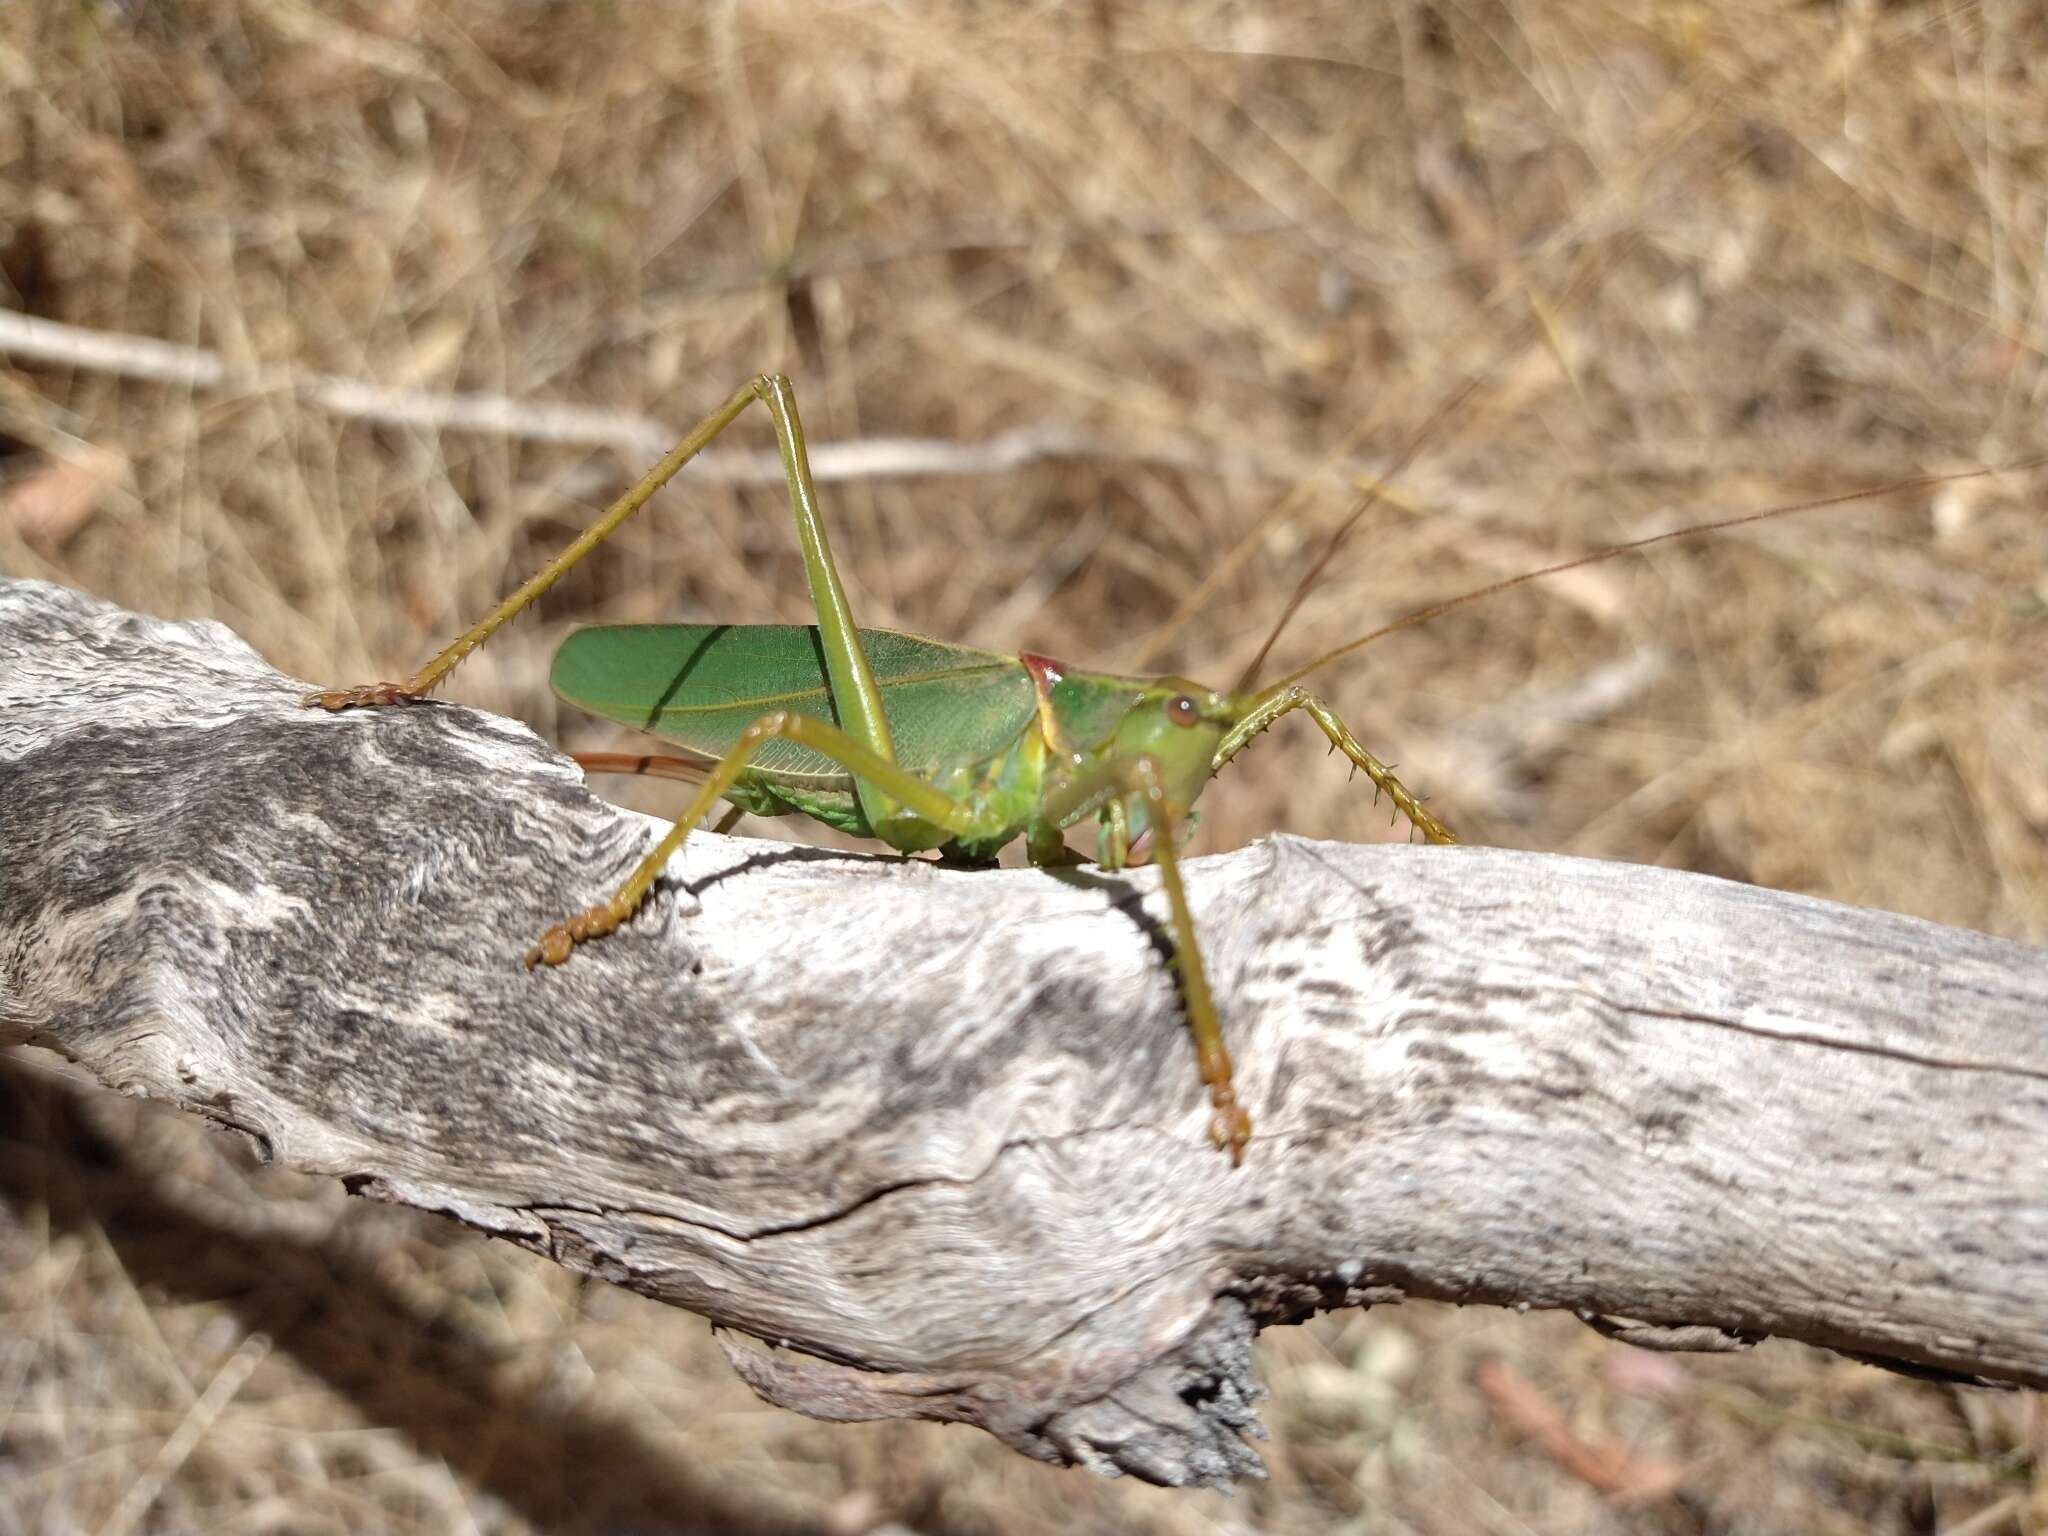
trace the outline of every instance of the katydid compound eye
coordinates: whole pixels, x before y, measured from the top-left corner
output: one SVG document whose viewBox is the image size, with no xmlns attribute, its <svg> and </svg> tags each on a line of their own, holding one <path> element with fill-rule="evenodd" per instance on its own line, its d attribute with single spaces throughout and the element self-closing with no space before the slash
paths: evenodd
<svg viewBox="0 0 2048 1536">
<path fill-rule="evenodd" d="M 1199 715 L 1198 705 L 1192 697 L 1185 695 L 1179 695 L 1171 699 L 1166 706 L 1169 719 L 1178 726 L 1192 726 L 1197 722 Z"/>
</svg>

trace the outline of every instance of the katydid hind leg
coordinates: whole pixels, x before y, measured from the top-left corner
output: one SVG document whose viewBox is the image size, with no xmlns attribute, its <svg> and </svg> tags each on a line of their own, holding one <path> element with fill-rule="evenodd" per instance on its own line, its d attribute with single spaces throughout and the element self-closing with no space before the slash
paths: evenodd
<svg viewBox="0 0 2048 1536">
<path fill-rule="evenodd" d="M 880 695 L 836 570 L 819 513 L 800 420 L 787 379 L 761 375 L 737 389 L 567 547 L 488 614 L 401 683 L 383 682 L 306 694 L 301 705 L 332 711 L 421 701 L 500 628 L 546 592 L 615 531 L 757 399 L 765 406 L 773 421 L 813 602 L 817 612 L 837 712 L 854 738 L 892 761 L 893 751 Z M 870 824 L 879 827 L 902 811 L 880 791 L 864 784 L 859 790 Z"/>
<path fill-rule="evenodd" d="M 788 379 L 778 375 L 757 380 L 763 402 L 773 418 L 810 593 L 815 611 L 834 711 L 846 735 L 893 766 L 896 757 L 882 695 L 841 582 L 818 505 L 802 426 Z M 900 820 L 911 826 L 919 819 L 875 779 L 857 775 L 854 791 L 868 824 L 883 841 L 895 844 L 890 825 Z"/>
</svg>

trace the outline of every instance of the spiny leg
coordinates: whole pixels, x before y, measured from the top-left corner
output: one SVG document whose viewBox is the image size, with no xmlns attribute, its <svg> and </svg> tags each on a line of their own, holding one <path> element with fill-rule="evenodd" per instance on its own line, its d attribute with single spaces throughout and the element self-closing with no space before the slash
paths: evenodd
<svg viewBox="0 0 2048 1536">
<path fill-rule="evenodd" d="M 948 796 L 825 721 L 786 709 L 763 715 L 743 731 L 726 757 L 711 769 L 683 815 L 635 869 L 613 897 L 550 928 L 524 956 L 526 966 L 563 964 L 578 943 L 608 934 L 630 918 L 688 835 L 733 784 L 758 750 L 770 739 L 786 739 L 830 759 L 858 779 L 870 780 L 920 820 L 958 834 L 969 830 L 975 821 L 972 807 Z"/>
<path fill-rule="evenodd" d="M 1307 712 L 1334 746 L 1370 778 L 1378 791 L 1386 793 L 1399 812 L 1432 844 L 1455 845 L 1458 840 L 1394 775 L 1390 769 L 1362 747 L 1341 720 L 1327 704 L 1298 685 L 1289 685 L 1258 703 L 1237 722 L 1220 743 L 1212 763 L 1212 770 L 1219 770 L 1255 737 L 1284 715 L 1298 708 Z"/>
<path fill-rule="evenodd" d="M 1174 812 L 1153 761 L 1140 757 L 1127 769 L 1126 790 L 1144 800 L 1153 834 L 1153 854 L 1170 907 L 1181 992 L 1195 1046 L 1200 1078 L 1209 1090 L 1212 1113 L 1210 1139 L 1230 1155 L 1233 1166 L 1241 1166 L 1252 1128 L 1251 1116 L 1236 1100 L 1231 1060 L 1210 995 L 1204 963 L 1178 865 Z"/>
</svg>

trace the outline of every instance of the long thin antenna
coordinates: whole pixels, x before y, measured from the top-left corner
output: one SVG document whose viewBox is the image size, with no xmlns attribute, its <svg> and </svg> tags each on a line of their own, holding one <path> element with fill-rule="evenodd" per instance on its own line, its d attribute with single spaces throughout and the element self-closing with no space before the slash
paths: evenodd
<svg viewBox="0 0 2048 1536">
<path fill-rule="evenodd" d="M 1357 505 L 1331 535 L 1296 586 L 1252 660 L 1242 672 L 1233 691 L 1242 694 L 1251 688 L 1271 651 L 1362 518 L 1380 501 L 1387 487 L 1407 469 L 1433 436 L 1501 367 L 1535 337 L 1551 333 L 1544 312 L 1538 305 L 1535 313 L 1515 326 L 1509 339 L 1499 347 L 1487 367 L 1469 376 L 1446 394 L 1421 425 L 1402 444 L 1389 466 L 1375 478 Z M 1643 238 L 1640 234 L 1629 237 L 1606 262 L 1589 261 L 1567 282 L 1558 300 L 1567 306 L 1600 275 L 1616 267 Z"/>
<path fill-rule="evenodd" d="M 1328 664 L 1396 632 L 1414 627 L 1452 610 L 1524 584 L 1669 541 L 1730 529 L 1782 516 L 1894 494 L 2038 468 L 2048 464 L 2048 453 L 1998 466 L 1916 477 L 1683 527 L 1606 548 L 1488 584 L 1422 608 L 1344 644 L 1281 677 L 1261 691 L 1261 696 L 1277 693 Z"/>
<path fill-rule="evenodd" d="M 1403 473 L 1439 428 L 1476 392 L 1488 374 L 1475 372 L 1444 397 L 1416 431 L 1404 442 L 1391 463 L 1372 483 L 1344 522 L 1334 531 L 1296 585 L 1259 648 L 1239 678 L 1233 692 L 1242 693 L 1252 685 L 1272 649 L 1347 540 L 1354 527 L 1380 499 L 1387 485 Z"/>
</svg>

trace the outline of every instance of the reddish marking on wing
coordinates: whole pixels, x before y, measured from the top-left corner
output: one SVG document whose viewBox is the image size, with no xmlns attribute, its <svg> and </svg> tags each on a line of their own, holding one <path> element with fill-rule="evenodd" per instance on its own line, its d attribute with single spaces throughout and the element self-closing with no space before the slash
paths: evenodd
<svg viewBox="0 0 2048 1536">
<path fill-rule="evenodd" d="M 1018 659 L 1031 675 L 1035 686 L 1042 696 L 1055 684 L 1063 678 L 1066 664 L 1044 655 L 1033 653 L 1021 653 Z"/>
<path fill-rule="evenodd" d="M 1052 705 L 1051 690 L 1063 678 L 1066 667 L 1064 663 L 1038 653 L 1020 653 L 1018 659 L 1032 680 L 1037 698 L 1037 712 L 1041 734 L 1047 745 L 1058 751 L 1066 750 L 1061 739 Z"/>
</svg>

